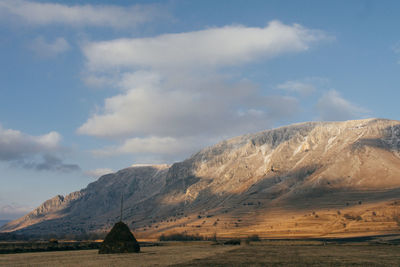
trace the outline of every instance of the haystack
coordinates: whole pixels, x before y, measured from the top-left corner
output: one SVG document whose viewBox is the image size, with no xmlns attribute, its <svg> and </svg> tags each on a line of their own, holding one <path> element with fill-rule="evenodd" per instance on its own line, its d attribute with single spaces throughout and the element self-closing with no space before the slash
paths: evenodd
<svg viewBox="0 0 400 267">
<path fill-rule="evenodd" d="M 136 253 L 140 252 L 140 248 L 139 244 L 131 232 L 128 226 L 121 221 L 115 224 L 109 233 L 108 233 L 100 247 L 99 254 L 123 253 Z"/>
</svg>

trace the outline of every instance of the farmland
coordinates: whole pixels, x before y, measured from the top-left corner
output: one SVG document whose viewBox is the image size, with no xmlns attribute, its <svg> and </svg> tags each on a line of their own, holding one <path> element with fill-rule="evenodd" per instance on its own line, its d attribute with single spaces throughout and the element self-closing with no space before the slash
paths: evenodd
<svg viewBox="0 0 400 267">
<path fill-rule="evenodd" d="M 0 255 L 0 266 L 135 266 L 322 266 L 398 266 L 400 262 L 400 246 L 396 242 L 386 241 L 382 239 L 359 242 L 355 240 L 348 242 L 329 242 L 318 240 L 266 240 L 259 242 L 251 242 L 247 245 L 244 241 L 240 246 L 223 245 L 208 241 L 188 242 L 163 242 L 156 246 L 142 247 L 141 253 L 125 254 L 99 255 L 97 250 L 83 250 L 6 254 Z"/>
</svg>

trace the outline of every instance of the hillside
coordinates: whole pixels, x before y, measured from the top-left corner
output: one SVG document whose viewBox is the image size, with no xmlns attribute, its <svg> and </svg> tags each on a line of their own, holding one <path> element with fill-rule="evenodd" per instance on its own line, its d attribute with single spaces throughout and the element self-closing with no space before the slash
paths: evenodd
<svg viewBox="0 0 400 267">
<path fill-rule="evenodd" d="M 4 232 L 16 231 L 27 234 L 101 232 L 109 229 L 118 220 L 120 197 L 124 193 L 124 221 L 134 230 L 137 237 L 156 237 L 165 232 L 189 232 L 207 235 L 232 236 L 255 234 L 265 237 L 353 236 L 357 235 L 398 233 L 400 218 L 400 122 L 380 119 L 340 122 L 315 122 L 303 123 L 233 138 L 204 149 L 186 160 L 172 165 L 135 166 L 104 176 L 84 189 L 66 196 L 55 196 L 27 215 L 0 228 Z"/>
</svg>

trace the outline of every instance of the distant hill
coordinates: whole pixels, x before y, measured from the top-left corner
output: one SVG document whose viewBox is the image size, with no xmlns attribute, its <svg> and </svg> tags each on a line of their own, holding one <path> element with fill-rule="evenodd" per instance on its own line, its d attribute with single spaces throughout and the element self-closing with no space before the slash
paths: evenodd
<svg viewBox="0 0 400 267">
<path fill-rule="evenodd" d="M 198 233 L 211 236 L 215 233 L 219 236 L 245 236 L 256 234 L 262 237 L 308 237 L 353 236 L 398 233 L 400 222 L 400 121 L 381 119 L 362 120 L 341 122 L 308 122 L 241 136 L 224 141 L 200 151 L 184 161 L 169 165 L 133 166 L 111 174 L 104 175 L 84 189 L 66 196 L 57 196 L 47 201 L 29 214 L 2 227 L 3 232 L 17 231 L 26 234 L 102 232 L 110 229 L 119 218 L 120 196 L 124 193 L 124 220 L 135 233 L 135 237 L 157 237 L 163 233 L 178 232 Z"/>
</svg>

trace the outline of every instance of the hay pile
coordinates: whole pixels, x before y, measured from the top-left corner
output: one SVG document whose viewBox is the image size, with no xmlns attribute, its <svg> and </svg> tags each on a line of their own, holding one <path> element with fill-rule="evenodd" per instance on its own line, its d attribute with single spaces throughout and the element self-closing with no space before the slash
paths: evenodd
<svg viewBox="0 0 400 267">
<path fill-rule="evenodd" d="M 121 221 L 116 223 L 109 233 L 108 233 L 100 247 L 99 254 L 122 253 L 136 253 L 140 252 L 140 248 L 139 244 L 133 235 L 130 231 L 128 226 Z"/>
</svg>

